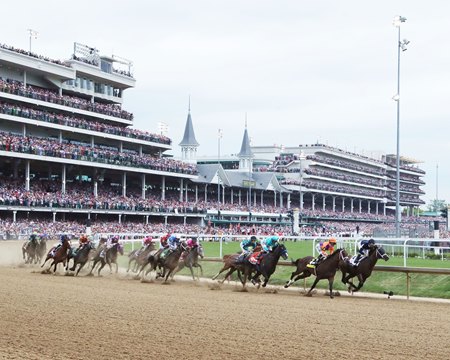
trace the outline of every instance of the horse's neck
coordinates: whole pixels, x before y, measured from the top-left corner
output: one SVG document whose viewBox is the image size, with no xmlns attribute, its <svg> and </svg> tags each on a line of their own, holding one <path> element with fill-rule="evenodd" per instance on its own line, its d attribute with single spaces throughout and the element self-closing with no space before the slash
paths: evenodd
<svg viewBox="0 0 450 360">
<path fill-rule="evenodd" d="M 378 259 L 377 254 L 377 249 L 375 249 L 371 254 L 370 253 L 368 257 L 368 261 L 370 265 L 370 267 L 372 267 L 373 268 L 377 262 Z"/>
</svg>

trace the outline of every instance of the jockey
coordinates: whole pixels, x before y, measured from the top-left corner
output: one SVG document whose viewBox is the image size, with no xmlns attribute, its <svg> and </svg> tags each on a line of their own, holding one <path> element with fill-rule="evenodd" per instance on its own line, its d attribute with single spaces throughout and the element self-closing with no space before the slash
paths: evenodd
<svg viewBox="0 0 450 360">
<path fill-rule="evenodd" d="M 325 259 L 334 252 L 334 247 L 336 244 L 336 239 L 334 238 L 330 238 L 329 240 L 322 243 L 322 242 L 316 245 L 316 249 L 319 253 L 318 257 L 312 261 L 306 266 L 310 268 L 315 268 L 321 261 Z"/>
<path fill-rule="evenodd" d="M 167 242 L 170 236 L 170 234 L 166 234 L 166 235 L 161 236 L 160 241 L 160 249 L 166 249 L 168 247 L 168 243 Z"/>
<path fill-rule="evenodd" d="M 366 257 L 368 256 L 369 250 L 375 246 L 375 241 L 374 239 L 370 239 L 368 240 L 364 239 L 359 242 L 357 246 L 358 246 L 358 253 L 356 257 L 357 258 L 352 259 L 353 261 L 353 266 L 356 267 L 359 265 L 360 261 L 361 261 Z"/>
<path fill-rule="evenodd" d="M 139 256 L 139 255 L 147 250 L 151 245 L 153 241 L 153 240 L 152 236 L 148 235 L 147 236 L 143 238 L 142 243 L 142 247 L 136 252 L 135 256 Z"/>
<path fill-rule="evenodd" d="M 172 252 L 177 249 L 177 248 L 180 243 L 180 239 L 175 236 L 176 235 L 171 235 L 167 240 L 167 245 L 160 255 L 160 258 L 163 259 Z"/>
<path fill-rule="evenodd" d="M 246 257 L 252 253 L 258 245 L 260 245 L 258 241 L 257 240 L 256 236 L 251 236 L 251 238 L 249 239 L 245 239 L 240 243 L 240 247 L 242 251 L 242 252 L 239 257 L 238 256 L 237 262 L 243 262 Z"/>
<path fill-rule="evenodd" d="M 176 235 L 171 235 L 167 240 L 168 247 L 170 251 L 175 251 L 180 243 L 180 239 L 175 236 Z"/>
<path fill-rule="evenodd" d="M 196 247 L 198 247 L 197 239 L 195 238 L 188 238 L 186 242 L 186 245 L 190 250 Z"/>
<path fill-rule="evenodd" d="M 279 237 L 277 236 L 272 236 L 265 238 L 262 242 L 262 246 L 263 252 L 268 252 L 272 251 L 275 247 L 279 245 Z"/>
<path fill-rule="evenodd" d="M 119 236 L 116 235 L 108 239 L 105 245 L 101 251 L 99 255 L 102 258 L 104 258 L 106 254 L 106 251 L 111 248 L 116 244 L 119 242 Z"/>
</svg>

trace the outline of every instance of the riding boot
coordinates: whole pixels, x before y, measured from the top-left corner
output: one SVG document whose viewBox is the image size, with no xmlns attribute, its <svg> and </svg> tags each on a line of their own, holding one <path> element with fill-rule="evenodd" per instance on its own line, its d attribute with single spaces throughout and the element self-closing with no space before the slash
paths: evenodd
<svg viewBox="0 0 450 360">
<path fill-rule="evenodd" d="M 356 267 L 354 268 L 358 267 L 360 261 L 362 256 L 361 254 L 358 254 L 353 263 L 353 267 Z"/>
</svg>

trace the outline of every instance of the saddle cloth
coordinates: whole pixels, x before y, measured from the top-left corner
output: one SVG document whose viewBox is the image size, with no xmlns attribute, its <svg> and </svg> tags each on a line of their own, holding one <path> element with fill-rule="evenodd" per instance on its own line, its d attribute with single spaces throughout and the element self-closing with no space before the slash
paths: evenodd
<svg viewBox="0 0 450 360">
<path fill-rule="evenodd" d="M 248 259 L 249 262 L 254 265 L 258 264 L 260 260 L 258 260 L 258 255 L 261 253 L 259 252 L 254 252 L 256 253 L 252 253 L 250 257 Z"/>
</svg>

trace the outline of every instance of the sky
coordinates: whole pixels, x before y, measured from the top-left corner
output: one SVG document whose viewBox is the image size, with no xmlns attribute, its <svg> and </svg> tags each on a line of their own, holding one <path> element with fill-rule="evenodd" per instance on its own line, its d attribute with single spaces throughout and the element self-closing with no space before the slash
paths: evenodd
<svg viewBox="0 0 450 360">
<path fill-rule="evenodd" d="M 200 144 L 198 155 L 216 156 L 218 152 L 218 128 L 223 132 L 220 148 L 222 156 L 239 153 L 247 116 L 248 131 L 253 146 L 276 145 L 294 146 L 319 142 L 369 156 L 397 152 L 397 104 L 392 98 L 397 92 L 398 60 L 398 30 L 392 24 L 393 17 L 400 15 L 408 18 L 401 28 L 401 39 L 409 39 L 408 50 L 400 53 L 400 155 L 421 161 L 420 167 L 426 171 L 423 201 L 427 203 L 437 198 L 450 202 L 449 130 L 450 66 L 449 24 L 450 2 L 444 0 L 410 1 L 383 0 L 373 1 L 349 0 L 159 0 L 101 1 L 17 0 L 8 2 L 8 16 L 2 16 L 1 43 L 29 50 L 30 45 L 29 28 L 40 33 L 31 42 L 32 51 L 56 59 L 68 59 L 73 51 L 73 43 L 77 42 L 97 48 L 101 55 L 116 55 L 132 60 L 136 87 L 125 92 L 123 108 L 135 114 L 134 127 L 158 133 L 158 122 L 167 123 L 174 146 L 173 155 L 180 156 L 178 144 L 182 140 L 190 96 L 192 117 L 197 140 Z"/>
</svg>

